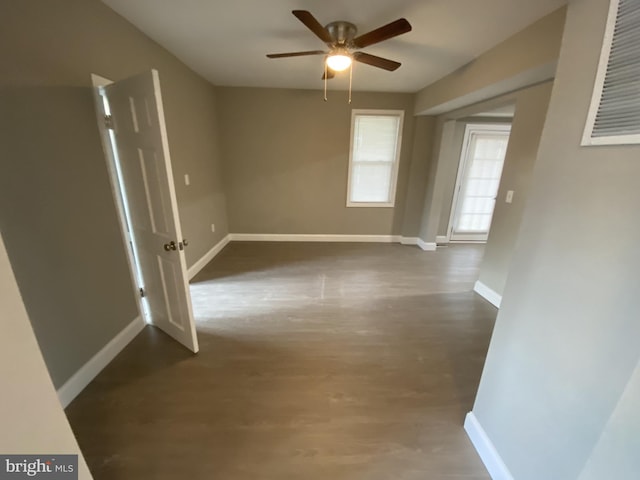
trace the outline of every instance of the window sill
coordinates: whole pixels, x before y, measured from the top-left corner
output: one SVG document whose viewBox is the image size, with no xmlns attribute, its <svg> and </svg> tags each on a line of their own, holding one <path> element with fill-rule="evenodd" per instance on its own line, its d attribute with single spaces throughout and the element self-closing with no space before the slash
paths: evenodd
<svg viewBox="0 0 640 480">
<path fill-rule="evenodd" d="M 347 202 L 346 207 L 351 208 L 351 207 L 362 208 L 393 208 L 395 203 L 385 202 Z"/>
</svg>

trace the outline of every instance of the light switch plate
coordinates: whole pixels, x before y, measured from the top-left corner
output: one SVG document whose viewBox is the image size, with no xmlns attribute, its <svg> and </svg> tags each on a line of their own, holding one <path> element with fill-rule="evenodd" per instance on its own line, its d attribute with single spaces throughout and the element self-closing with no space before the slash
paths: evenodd
<svg viewBox="0 0 640 480">
<path fill-rule="evenodd" d="M 506 195 L 506 200 L 505 198 L 506 203 L 512 203 L 513 199 L 514 192 L 513 190 L 509 190 Z"/>
<path fill-rule="evenodd" d="M 190 184 L 190 179 L 188 174 L 185 174 L 184 177 L 185 185 L 189 186 Z"/>
</svg>

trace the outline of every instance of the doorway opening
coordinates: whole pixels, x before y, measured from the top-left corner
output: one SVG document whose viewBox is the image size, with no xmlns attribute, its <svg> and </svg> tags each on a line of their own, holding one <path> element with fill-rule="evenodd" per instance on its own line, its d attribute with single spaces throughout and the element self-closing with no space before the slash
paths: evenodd
<svg viewBox="0 0 640 480">
<path fill-rule="evenodd" d="M 97 116 L 97 120 L 109 175 L 112 192 L 118 214 L 121 231 L 129 266 L 135 296 L 138 300 L 138 312 L 147 324 L 151 323 L 149 314 L 148 305 L 144 297 L 143 278 L 138 260 L 130 222 L 130 216 L 127 210 L 128 204 L 126 193 L 122 188 L 120 166 L 117 150 L 115 146 L 115 139 L 113 130 L 109 129 L 106 123 L 111 116 L 109 103 L 104 93 L 106 85 L 112 85 L 113 81 L 97 75 L 91 74 Z"/>
<path fill-rule="evenodd" d="M 115 143 L 114 131 L 103 124 L 106 119 L 112 118 L 108 100 L 104 93 L 104 87 L 114 82 L 96 75 L 92 75 L 98 120 L 98 124 L 104 126 L 101 130 L 101 138 L 109 172 L 112 190 L 118 213 L 124 242 L 136 296 L 139 300 L 139 313 L 142 313 L 142 317 L 147 324 L 151 324 L 148 305 L 144 296 L 143 279 L 140 265 L 136 253 L 135 241 L 132 235 L 132 231 L 128 209 L 128 201 L 126 193 L 122 187 L 120 164 Z"/>
</svg>

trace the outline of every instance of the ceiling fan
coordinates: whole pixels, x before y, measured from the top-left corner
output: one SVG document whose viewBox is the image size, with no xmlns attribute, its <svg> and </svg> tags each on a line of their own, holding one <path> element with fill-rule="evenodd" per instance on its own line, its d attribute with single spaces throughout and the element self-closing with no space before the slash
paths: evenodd
<svg viewBox="0 0 640 480">
<path fill-rule="evenodd" d="M 357 37 L 357 27 L 352 23 L 344 21 L 334 21 L 323 27 L 310 12 L 303 10 L 292 10 L 293 15 L 297 18 L 322 41 L 329 47 L 329 51 L 317 50 L 285 53 L 267 54 L 267 58 L 280 58 L 313 55 L 326 55 L 324 78 L 326 80 L 334 77 L 336 71 L 342 71 L 350 67 L 353 60 L 389 71 L 394 71 L 401 66 L 401 63 L 356 50 L 381 42 L 411 31 L 412 27 L 406 19 L 402 18 Z"/>
</svg>

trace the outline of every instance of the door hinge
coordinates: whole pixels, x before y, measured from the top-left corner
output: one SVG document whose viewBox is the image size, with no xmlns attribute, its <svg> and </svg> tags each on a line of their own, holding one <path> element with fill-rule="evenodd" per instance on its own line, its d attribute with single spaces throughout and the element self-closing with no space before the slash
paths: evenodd
<svg viewBox="0 0 640 480">
<path fill-rule="evenodd" d="M 108 130 L 109 129 L 113 130 L 114 128 L 113 118 L 112 115 L 105 115 L 104 118 L 105 126 Z"/>
<path fill-rule="evenodd" d="M 144 288 L 140 287 L 142 288 L 139 288 L 139 292 L 141 297 L 144 298 L 146 296 L 146 292 L 145 292 Z"/>
</svg>

